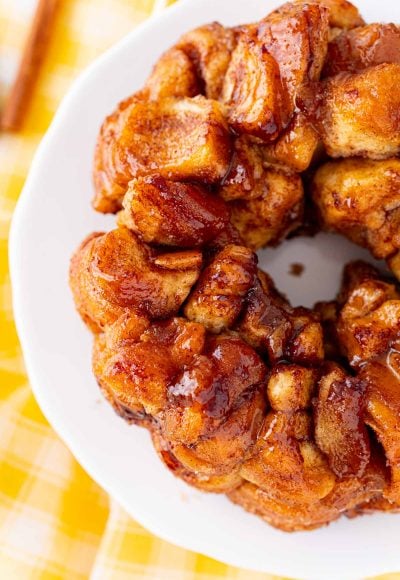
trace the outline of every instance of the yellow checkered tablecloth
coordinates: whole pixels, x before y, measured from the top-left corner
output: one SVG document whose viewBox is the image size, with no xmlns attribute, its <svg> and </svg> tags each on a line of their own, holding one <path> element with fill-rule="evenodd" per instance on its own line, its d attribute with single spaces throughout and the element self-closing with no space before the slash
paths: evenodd
<svg viewBox="0 0 400 580">
<path fill-rule="evenodd" d="M 16 135 L 0 134 L 0 491 L 0 578 L 5 580 L 37 578 L 44 579 L 66 578 L 121 579 L 211 580 L 224 579 L 269 580 L 270 576 L 237 569 L 173 546 L 151 535 L 134 521 L 86 475 L 43 417 L 30 391 L 13 321 L 7 259 L 7 239 L 12 211 L 24 182 L 34 151 L 49 123 L 59 102 L 74 78 L 93 58 L 164 4 L 164 0 L 61 0 L 49 48 L 29 109 L 23 131 Z M 33 0 L 0 0 L 0 100 L 2 100 L 15 71 L 33 8 Z M 400 580 L 400 573 L 385 577 Z"/>
</svg>

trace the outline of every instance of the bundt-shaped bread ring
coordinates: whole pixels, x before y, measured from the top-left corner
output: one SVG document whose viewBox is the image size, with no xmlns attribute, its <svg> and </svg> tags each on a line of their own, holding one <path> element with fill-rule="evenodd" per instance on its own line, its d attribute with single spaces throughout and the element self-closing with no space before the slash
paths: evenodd
<svg viewBox="0 0 400 580">
<path fill-rule="evenodd" d="M 226 493 L 231 500 L 285 531 L 313 529 L 345 515 L 400 510 L 400 291 L 394 282 L 362 262 L 347 265 L 337 301 L 318 303 L 313 310 L 291 306 L 267 274 L 258 269 L 255 250 L 301 232 L 301 226 L 317 221 L 320 228 L 342 234 L 385 261 L 400 280 L 400 163 L 397 157 L 400 150 L 400 29 L 392 24 L 365 24 L 356 7 L 345 0 L 293 0 L 258 22 L 229 29 L 215 22 L 186 33 L 160 57 L 142 89 L 125 99 L 101 125 L 94 164 L 95 210 L 117 214 L 115 230 L 89 235 L 71 259 L 70 284 L 78 312 L 94 335 L 93 372 L 104 395 L 120 416 L 149 430 L 158 456 L 176 476 L 205 491 Z"/>
</svg>

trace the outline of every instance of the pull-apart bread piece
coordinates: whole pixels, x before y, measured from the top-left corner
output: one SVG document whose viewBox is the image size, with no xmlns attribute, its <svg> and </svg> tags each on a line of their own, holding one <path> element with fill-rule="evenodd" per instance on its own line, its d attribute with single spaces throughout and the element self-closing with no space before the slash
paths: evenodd
<svg viewBox="0 0 400 580">
<path fill-rule="evenodd" d="M 265 159 L 270 162 L 286 166 L 297 172 L 304 172 L 319 154 L 322 147 L 318 129 L 314 120 L 314 108 L 317 97 L 317 87 L 315 83 L 319 81 L 322 69 L 327 60 L 328 40 L 344 30 L 362 26 L 364 22 L 355 6 L 345 0 L 325 0 L 305 2 L 301 0 L 292 3 L 288 3 L 265 18 L 259 26 L 258 36 L 263 41 L 266 48 L 278 62 L 284 85 L 288 90 L 289 96 L 288 125 L 284 127 L 276 141 L 264 148 Z"/>
<path fill-rule="evenodd" d="M 217 196 L 212 194 L 205 188 L 198 185 L 170 181 L 158 175 L 135 178 L 130 182 L 123 203 L 124 210 L 118 215 L 118 220 L 137 233 L 142 240 L 150 244 L 183 247 L 200 247 L 211 242 L 228 227 L 230 216 L 229 207 Z"/>
<path fill-rule="evenodd" d="M 319 448 L 325 453 L 332 471 L 340 478 L 352 476 L 361 477 L 365 472 L 371 458 L 370 441 L 364 420 L 366 386 L 364 382 L 347 374 L 337 363 L 326 363 L 325 372 L 319 382 L 318 397 L 315 402 L 314 414 L 315 432 L 315 440 Z"/>
<path fill-rule="evenodd" d="M 202 94 L 211 99 L 218 99 L 221 94 L 223 82 L 230 60 L 232 52 L 236 44 L 236 30 L 227 28 L 216 22 L 195 29 L 183 35 L 177 43 L 163 54 L 157 62 L 145 85 L 151 99 L 158 99 L 171 96 L 180 97 L 191 97 Z"/>
<path fill-rule="evenodd" d="M 312 195 L 320 216 L 321 224 L 324 229 L 342 234 L 356 243 L 369 249 L 377 259 L 390 259 L 397 254 L 400 248 L 400 160 L 395 158 L 379 161 L 357 158 L 329 162 L 323 165 L 317 170 L 312 183 Z"/>
<path fill-rule="evenodd" d="M 325 81 L 322 86 L 320 97 L 321 102 L 318 113 L 318 126 L 327 152 L 332 158 L 358 156 L 374 159 L 385 159 L 398 154 L 400 150 L 400 95 L 398 88 L 400 81 L 400 65 L 393 63 L 375 66 L 354 74 L 342 73 Z"/>
<path fill-rule="evenodd" d="M 193 180 L 211 184 L 220 182 L 228 170 L 231 156 L 231 141 L 221 107 L 218 102 L 206 99 L 202 96 L 191 98 L 168 98 L 157 101 L 149 101 L 139 94 L 132 97 L 121 103 L 116 111 L 105 120 L 101 129 L 96 148 L 94 174 L 96 194 L 93 204 L 98 211 L 107 212 L 114 212 L 121 208 L 122 200 L 131 179 L 152 174 L 159 174 L 167 179 L 178 181 Z"/>
<path fill-rule="evenodd" d="M 324 359 L 323 331 L 318 319 L 310 310 L 302 308 L 292 308 L 288 302 L 278 293 L 270 277 L 263 272 L 259 270 L 256 280 L 246 296 L 241 314 L 234 327 L 241 337 L 249 343 L 269 361 L 271 365 L 283 360 L 301 364 L 305 363 L 318 366 Z"/>
<path fill-rule="evenodd" d="M 273 12 L 254 26 L 258 41 L 262 44 L 264 50 L 271 54 L 278 64 L 283 83 L 289 96 L 289 114 L 292 115 L 296 106 L 296 100 L 304 86 L 319 79 L 326 55 L 328 39 L 329 11 L 321 4 L 316 4 L 305 2 L 294 3 L 289 2 Z"/>
<path fill-rule="evenodd" d="M 317 4 L 303 3 L 288 3 L 268 16 L 258 24 L 243 27 L 226 76 L 222 98 L 228 108 L 228 120 L 236 132 L 253 135 L 266 144 L 276 141 L 273 145 L 268 145 L 265 149 L 266 159 L 301 171 L 308 166 L 318 145 L 319 140 L 316 132 L 307 120 L 307 114 L 299 109 L 302 92 L 309 84 L 318 80 L 322 69 L 327 49 L 329 27 L 328 22 L 328 9 Z"/>
<path fill-rule="evenodd" d="M 266 162 L 262 148 L 249 140 L 248 136 L 242 135 L 235 140 L 231 165 L 230 169 L 219 190 L 219 195 L 226 201 L 231 213 L 231 222 L 237 229 L 244 243 L 252 249 L 256 250 L 264 246 L 277 244 L 300 225 L 303 217 L 303 203 L 304 193 L 301 178 L 293 171 L 271 165 Z"/>
<path fill-rule="evenodd" d="M 257 37 L 257 31 L 251 27 L 244 27 L 239 36 L 237 46 L 233 53 L 224 82 L 222 99 L 227 108 L 228 120 L 230 125 L 235 132 L 252 135 L 266 142 L 275 140 L 282 129 L 287 124 L 288 114 L 288 96 L 282 80 L 278 64 L 263 44 Z"/>
<path fill-rule="evenodd" d="M 166 253 L 151 249 L 140 241 L 138 237 L 126 227 L 121 227 L 106 234 L 99 233 L 90 235 L 81 245 L 71 260 L 70 283 L 78 311 L 91 329 L 97 332 L 113 322 L 126 310 L 137 310 L 152 318 L 165 318 L 176 313 L 188 295 L 201 270 L 202 252 L 194 250 Z"/>
<path fill-rule="evenodd" d="M 357 377 L 366 384 L 366 400 L 364 418 L 367 425 L 373 429 L 384 450 L 391 475 L 390 480 L 383 493 L 384 498 L 395 505 L 400 506 L 400 323 L 400 294 L 393 284 L 380 280 L 377 272 L 372 268 L 361 263 L 356 263 L 347 267 L 344 280 L 344 286 L 341 297 L 342 305 L 338 322 L 338 336 L 344 352 L 348 358 L 350 363 L 358 372 Z"/>
<path fill-rule="evenodd" d="M 239 315 L 243 307 L 243 300 L 254 283 L 257 267 L 256 257 L 251 250 L 245 247 L 232 245 L 226 247 L 217 254 L 211 262 L 203 271 L 197 283 L 187 301 L 184 308 L 185 316 L 190 320 L 202 323 L 210 332 L 221 332 L 232 327 Z"/>
<path fill-rule="evenodd" d="M 358 27 L 363 26 L 365 23 L 356 6 L 346 0 L 310 0 L 309 3 L 315 3 L 325 6 L 329 11 L 329 24 L 332 29 L 339 30 L 343 29 L 348 30 Z M 295 3 L 303 3 L 305 0 L 295 0 Z"/>
<path fill-rule="evenodd" d="M 274 143 L 263 148 L 264 159 L 268 162 L 282 166 L 298 173 L 305 171 L 314 163 L 314 159 L 318 159 L 321 153 L 322 144 L 318 131 L 317 131 L 306 106 L 303 111 L 299 109 L 292 118 L 289 125 Z M 313 87 L 308 93 L 307 100 L 312 101 L 316 96 L 316 91 Z"/>
<path fill-rule="evenodd" d="M 400 30 L 399 26 L 392 24 L 385 24 L 376 23 L 359 27 L 352 30 L 344 31 L 328 44 L 328 52 L 323 71 L 323 76 L 330 77 L 342 72 L 349 72 L 353 73 L 369 67 L 387 63 L 393 63 L 400 64 Z"/>
<path fill-rule="evenodd" d="M 152 71 L 146 82 L 144 92 L 150 100 L 159 100 L 170 97 L 194 97 L 202 93 L 201 80 L 198 78 L 196 65 L 191 59 L 189 55 L 175 45 L 163 53 L 154 66 Z"/>
<path fill-rule="evenodd" d="M 192 363 L 184 367 L 169 390 L 169 402 L 161 419 L 161 434 L 169 446 L 169 450 L 191 475 L 198 487 L 206 487 L 212 491 L 221 491 L 220 485 L 225 479 L 224 490 L 237 486 L 240 481 L 240 468 L 247 457 L 251 456 L 266 409 L 265 384 L 267 369 L 261 359 L 253 349 L 239 338 L 227 335 L 221 335 L 214 337 L 208 337 L 202 353 L 194 359 Z M 215 477 L 219 477 L 218 486 L 212 485 Z"/>
<path fill-rule="evenodd" d="M 200 27 L 183 35 L 176 45 L 178 49 L 182 50 L 191 60 L 194 64 L 202 87 L 202 92 L 208 99 L 219 99 L 221 95 L 224 79 L 226 73 L 237 41 L 237 29 L 227 28 L 216 22 Z"/>
<path fill-rule="evenodd" d="M 234 139 L 232 157 L 230 167 L 218 191 L 219 195 L 227 202 L 231 202 L 237 200 L 249 200 L 261 197 L 268 191 L 268 180 L 266 176 L 264 157 L 261 147 L 257 144 L 247 135 L 241 135 Z"/>
<path fill-rule="evenodd" d="M 327 50 L 329 30 L 329 10 L 321 3 L 298 2 L 294 4 L 288 3 L 264 19 L 258 26 L 258 36 L 265 48 L 278 62 L 281 76 L 289 98 L 288 123 L 275 143 L 265 147 L 265 156 L 268 161 L 287 166 L 300 173 L 308 168 L 318 149 L 320 139 L 310 115 L 308 103 L 314 101 L 314 92 L 313 83 L 319 80 Z"/>
<path fill-rule="evenodd" d="M 303 207 L 304 193 L 301 179 L 297 174 L 272 166 L 266 165 L 263 174 L 265 192 L 257 198 L 236 200 L 228 204 L 231 211 L 231 222 L 236 228 L 245 244 L 254 251 L 260 248 L 278 244 L 301 225 L 303 216 Z"/>
</svg>

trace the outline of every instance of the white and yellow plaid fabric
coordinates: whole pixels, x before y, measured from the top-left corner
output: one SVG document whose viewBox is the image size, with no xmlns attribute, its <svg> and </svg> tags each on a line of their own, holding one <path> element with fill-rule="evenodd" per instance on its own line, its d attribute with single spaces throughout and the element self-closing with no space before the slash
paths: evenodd
<svg viewBox="0 0 400 580">
<path fill-rule="evenodd" d="M 73 578 L 163 580 L 218 580 L 222 579 L 269 580 L 270 576 L 237 569 L 173 546 L 153 536 L 134 521 L 88 477 L 50 427 L 39 410 L 30 390 L 13 321 L 7 259 L 7 238 L 12 212 L 24 182 L 33 154 L 59 103 L 75 76 L 96 56 L 156 10 L 162 9 L 168 0 L 61 0 L 45 62 L 40 74 L 22 131 L 16 135 L 0 134 L 0 471 L 0 578 L 5 580 Z M 32 0 L 0 0 L 0 103 L 15 72 L 34 5 Z M 400 574 L 393 574 L 386 579 L 400 580 Z"/>
</svg>

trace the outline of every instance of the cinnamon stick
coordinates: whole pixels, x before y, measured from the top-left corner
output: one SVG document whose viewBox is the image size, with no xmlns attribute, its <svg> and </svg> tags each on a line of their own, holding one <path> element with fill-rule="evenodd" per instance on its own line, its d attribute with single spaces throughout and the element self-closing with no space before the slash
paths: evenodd
<svg viewBox="0 0 400 580">
<path fill-rule="evenodd" d="M 1 128 L 10 131 L 16 131 L 21 127 L 25 113 L 29 103 L 45 52 L 58 0 L 39 0 L 35 13 L 29 34 L 24 48 L 22 57 L 16 77 L 11 89 L 0 119 Z"/>
</svg>

